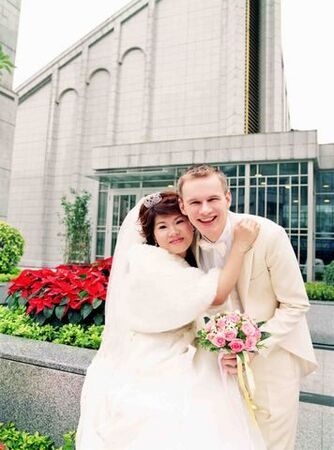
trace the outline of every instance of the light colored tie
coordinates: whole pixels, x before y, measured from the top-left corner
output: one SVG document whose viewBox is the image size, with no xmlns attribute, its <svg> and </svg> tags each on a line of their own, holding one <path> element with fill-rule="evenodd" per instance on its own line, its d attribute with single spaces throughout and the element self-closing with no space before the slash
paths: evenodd
<svg viewBox="0 0 334 450">
<path fill-rule="evenodd" d="M 202 251 L 207 251 L 216 250 L 219 254 L 220 256 L 224 258 L 227 250 L 227 246 L 225 242 L 210 242 L 202 238 L 202 239 L 199 240 L 198 244 Z"/>
</svg>

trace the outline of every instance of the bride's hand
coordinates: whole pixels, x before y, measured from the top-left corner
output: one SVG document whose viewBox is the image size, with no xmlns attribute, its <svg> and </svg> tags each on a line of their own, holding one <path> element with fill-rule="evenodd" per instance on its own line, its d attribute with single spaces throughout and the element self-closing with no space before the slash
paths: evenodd
<svg viewBox="0 0 334 450">
<path fill-rule="evenodd" d="M 251 248 L 259 233 L 260 225 L 254 220 L 249 218 L 245 218 L 240 221 L 235 225 L 234 230 L 234 243 L 241 252 L 246 253 Z"/>
</svg>

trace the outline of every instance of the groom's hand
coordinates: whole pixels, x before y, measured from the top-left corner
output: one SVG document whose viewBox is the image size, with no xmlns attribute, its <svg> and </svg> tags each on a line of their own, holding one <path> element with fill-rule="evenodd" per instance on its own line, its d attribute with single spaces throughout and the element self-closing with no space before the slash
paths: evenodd
<svg viewBox="0 0 334 450">
<path fill-rule="evenodd" d="M 237 363 L 236 354 L 226 354 L 221 358 L 220 362 L 224 370 L 227 373 L 231 375 L 236 375 L 237 373 Z M 250 363 L 254 357 L 257 354 L 253 352 L 247 352 L 249 357 Z"/>
</svg>

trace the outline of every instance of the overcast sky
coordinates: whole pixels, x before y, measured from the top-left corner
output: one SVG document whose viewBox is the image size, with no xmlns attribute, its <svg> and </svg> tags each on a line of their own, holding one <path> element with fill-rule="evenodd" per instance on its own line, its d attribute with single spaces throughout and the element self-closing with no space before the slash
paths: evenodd
<svg viewBox="0 0 334 450">
<path fill-rule="evenodd" d="M 295 129 L 317 129 L 319 143 L 334 142 L 334 27 L 332 23 L 334 16 L 334 0 L 282 0 L 282 40 L 291 122 L 291 127 Z M 86 34 L 127 4 L 130 0 L 22 0 L 19 32 L 14 80 L 14 86 L 18 86 Z"/>
</svg>

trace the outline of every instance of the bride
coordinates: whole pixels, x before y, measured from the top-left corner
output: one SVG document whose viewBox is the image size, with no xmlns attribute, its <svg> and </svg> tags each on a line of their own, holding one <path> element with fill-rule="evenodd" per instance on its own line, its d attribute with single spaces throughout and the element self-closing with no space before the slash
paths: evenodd
<svg viewBox="0 0 334 450">
<path fill-rule="evenodd" d="M 81 399 L 81 414 L 77 433 L 76 450 L 202 450 L 206 447 L 212 450 L 264 450 L 265 446 L 256 425 L 251 423 L 234 377 L 228 376 L 228 383 L 223 383 L 220 377 L 218 363 L 214 366 L 201 367 L 200 361 L 196 361 L 196 349 L 193 345 L 196 332 L 196 321 L 212 308 L 223 304 L 236 282 L 245 254 L 258 235 L 258 224 L 248 219 L 242 221 L 234 228 L 234 243 L 225 269 L 212 269 L 207 274 L 196 268 L 190 249 L 193 237 L 193 227 L 179 209 L 177 193 L 163 192 L 148 196 L 128 214 L 120 230 L 109 284 L 106 308 L 106 324 L 101 346 L 87 372 Z"/>
</svg>

